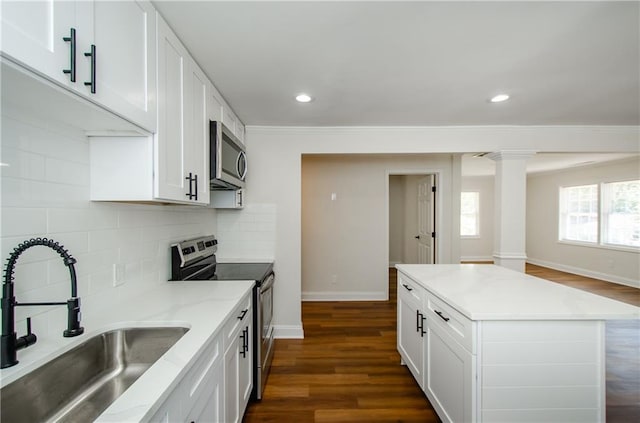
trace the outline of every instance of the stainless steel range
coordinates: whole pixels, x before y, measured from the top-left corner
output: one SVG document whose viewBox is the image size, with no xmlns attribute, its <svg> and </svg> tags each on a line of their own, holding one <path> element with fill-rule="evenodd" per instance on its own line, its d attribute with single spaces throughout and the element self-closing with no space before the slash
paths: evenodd
<svg viewBox="0 0 640 423">
<path fill-rule="evenodd" d="M 230 263 L 218 263 L 216 259 L 217 241 L 214 236 L 205 236 L 176 243 L 171 246 L 171 281 L 200 280 L 255 280 L 256 284 L 253 291 L 253 307 L 254 311 L 253 328 L 253 343 L 254 347 L 253 362 L 253 386 L 252 399 L 261 400 L 273 357 L 273 288 L 275 280 L 275 275 L 273 271 L 273 262 L 244 263 L 240 262 Z"/>
</svg>

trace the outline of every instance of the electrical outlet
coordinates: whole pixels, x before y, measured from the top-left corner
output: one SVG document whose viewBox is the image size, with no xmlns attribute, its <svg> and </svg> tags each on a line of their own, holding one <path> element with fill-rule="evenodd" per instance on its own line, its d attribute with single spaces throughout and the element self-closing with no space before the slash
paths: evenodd
<svg viewBox="0 0 640 423">
<path fill-rule="evenodd" d="M 125 283 L 125 265 L 121 263 L 117 263 L 113 264 L 113 287 L 121 285 Z"/>
</svg>

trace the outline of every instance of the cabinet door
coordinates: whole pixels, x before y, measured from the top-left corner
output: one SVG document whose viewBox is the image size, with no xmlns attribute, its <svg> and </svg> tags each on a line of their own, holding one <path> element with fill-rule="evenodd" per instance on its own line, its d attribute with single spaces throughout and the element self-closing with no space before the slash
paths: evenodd
<svg viewBox="0 0 640 423">
<path fill-rule="evenodd" d="M 187 415 L 184 422 L 205 423 L 221 423 L 225 421 L 224 416 L 224 405 L 223 366 L 221 361 L 210 375 L 203 390 L 201 395 Z"/>
<path fill-rule="evenodd" d="M 1 46 L 2 54 L 47 77 L 64 85 L 70 86 L 75 84 L 70 79 L 70 74 L 63 73 L 63 69 L 69 69 L 72 60 L 71 51 L 71 42 L 67 42 L 62 39 L 71 35 L 71 28 L 76 28 L 76 2 L 47 0 L 39 1 L 3 1 L 0 8 L 1 18 Z M 81 50 L 77 48 L 76 55 L 76 64 L 80 61 Z M 76 81 L 80 77 L 76 73 Z"/>
<path fill-rule="evenodd" d="M 239 422 L 240 418 L 239 403 L 239 357 L 239 345 L 240 347 L 239 337 L 235 337 L 225 355 L 224 376 L 225 406 L 225 417 L 224 421 L 227 423 L 234 423 Z"/>
<path fill-rule="evenodd" d="M 473 397 L 475 377 L 475 367 L 471 353 L 465 349 L 437 326 L 429 324 L 429 335 L 427 340 L 426 361 L 426 393 L 443 422 L 468 422 L 473 420 Z"/>
<path fill-rule="evenodd" d="M 223 102 L 219 99 L 219 95 L 217 91 L 213 85 L 209 83 L 209 90 L 207 107 L 208 111 L 209 120 L 214 121 L 221 121 L 222 119 Z"/>
<path fill-rule="evenodd" d="M 185 75 L 187 71 L 188 54 L 186 50 L 159 14 L 157 14 L 157 21 L 158 87 L 158 131 L 154 136 L 154 161 L 155 165 L 154 194 L 156 198 L 182 201 L 186 201 L 187 185 L 189 181 L 185 179 L 188 173 L 185 168 L 186 126 L 183 100 L 187 91 Z"/>
<path fill-rule="evenodd" d="M 92 95 L 89 87 L 84 87 L 86 95 L 116 113 L 152 132 L 156 132 L 156 47 L 155 43 L 156 27 L 155 8 L 147 1 L 94 1 L 93 6 L 93 29 L 92 33 L 93 43 L 96 47 L 96 93 Z M 83 80 L 90 81 L 90 72 L 82 76 Z M 82 60 L 88 61 L 82 53 Z"/>
<path fill-rule="evenodd" d="M 250 322 L 241 332 L 242 338 L 239 346 L 240 350 L 239 365 L 238 375 L 239 373 L 239 412 L 243 416 L 250 398 L 253 386 L 253 345 L 252 328 L 253 326 Z M 251 323 L 252 320 L 252 316 L 248 316 Z"/>
<path fill-rule="evenodd" d="M 207 109 L 208 95 L 207 89 L 208 81 L 204 74 L 194 61 L 190 59 L 187 68 L 186 82 L 187 88 L 184 111 L 186 121 L 185 168 L 188 173 L 192 173 L 192 177 L 197 178 L 192 185 L 193 193 L 197 192 L 197 196 L 191 196 L 194 202 L 208 205 L 210 200 L 209 171 L 210 154 L 209 129 L 209 122 Z"/>
<path fill-rule="evenodd" d="M 420 310 L 420 299 L 415 297 L 416 293 L 417 287 L 405 286 L 400 282 L 398 285 L 398 312 L 397 327 L 398 337 L 398 349 L 405 363 L 418 383 L 420 387 L 424 388 L 424 362 L 425 340 L 427 336 L 425 319 L 423 314 Z"/>
</svg>

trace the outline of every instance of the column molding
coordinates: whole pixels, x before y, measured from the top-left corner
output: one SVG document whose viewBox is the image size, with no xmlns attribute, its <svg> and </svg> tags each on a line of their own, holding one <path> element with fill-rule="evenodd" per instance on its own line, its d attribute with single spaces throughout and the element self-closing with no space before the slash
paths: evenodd
<svg viewBox="0 0 640 423">
<path fill-rule="evenodd" d="M 495 187 L 495 208 L 494 213 L 495 219 L 494 248 L 493 257 L 496 264 L 521 272 L 525 271 L 526 252 L 526 161 L 535 155 L 537 151 L 529 150 L 502 150 L 487 154 L 486 157 L 496 162 Z"/>
</svg>

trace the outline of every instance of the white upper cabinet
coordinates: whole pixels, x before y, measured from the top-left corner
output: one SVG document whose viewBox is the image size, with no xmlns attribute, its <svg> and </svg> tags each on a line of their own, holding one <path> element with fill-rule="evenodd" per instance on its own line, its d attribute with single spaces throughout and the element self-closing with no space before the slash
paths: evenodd
<svg viewBox="0 0 640 423">
<path fill-rule="evenodd" d="M 158 131 L 155 137 L 154 160 L 157 171 L 154 183 L 155 197 L 166 199 L 184 199 L 187 185 L 185 163 L 186 126 L 183 103 L 184 98 L 187 90 L 185 77 L 188 58 L 188 53 L 163 19 L 158 14 L 157 25 L 158 86 Z"/>
<path fill-rule="evenodd" d="M 208 97 L 208 101 L 209 119 L 212 121 L 222 121 L 223 102 L 217 94 L 217 90 L 210 83 L 209 88 L 210 93 Z"/>
<path fill-rule="evenodd" d="M 2 54 L 52 81 L 62 85 L 151 132 L 156 130 L 155 61 L 155 10 L 148 1 L 50 1 L 3 1 L 1 5 L 2 21 Z"/>
<path fill-rule="evenodd" d="M 95 60 L 91 57 L 83 54 L 79 57 L 89 68 L 84 73 L 82 82 L 91 82 L 93 74 L 91 67 L 93 60 L 95 68 L 95 93 L 91 93 L 91 86 L 83 85 L 86 96 L 92 96 L 98 102 L 107 108 L 152 132 L 156 131 L 156 46 L 155 42 L 156 26 L 155 8 L 147 1 L 96 1 L 92 3 L 91 18 L 87 20 L 93 23 L 93 29 L 89 34 L 93 40 L 96 52 Z M 85 50 L 91 52 L 91 44 Z"/>
<path fill-rule="evenodd" d="M 207 100 L 207 79 L 163 19 L 158 15 L 158 39 L 158 131 L 155 135 L 155 165 L 154 192 L 156 198 L 209 205 L 209 154 Z"/>
<path fill-rule="evenodd" d="M 207 107 L 208 97 L 208 80 L 202 71 L 192 59 L 188 62 L 187 85 L 187 95 L 185 99 L 185 111 L 187 118 L 187 134 L 188 138 L 186 159 L 186 169 L 192 173 L 194 179 L 192 191 L 196 195 L 191 197 L 196 203 L 208 205 L 210 201 L 209 169 L 210 157 L 209 121 Z"/>
<path fill-rule="evenodd" d="M 69 1 L 64 2 L 51 0 L 38 2 L 18 1 L 4 1 L 0 4 L 1 24 L 1 48 L 3 56 L 8 57 L 39 73 L 64 85 L 72 85 L 78 77 L 76 66 L 80 53 L 77 43 L 76 3 Z"/>
</svg>

